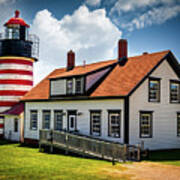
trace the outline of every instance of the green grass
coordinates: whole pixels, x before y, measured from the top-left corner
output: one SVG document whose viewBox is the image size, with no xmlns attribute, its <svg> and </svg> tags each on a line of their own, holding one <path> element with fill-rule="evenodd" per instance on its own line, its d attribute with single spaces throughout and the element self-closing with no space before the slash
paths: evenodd
<svg viewBox="0 0 180 180">
<path fill-rule="evenodd" d="M 71 180 L 103 180 L 126 179 L 130 179 L 127 177 L 121 177 L 117 176 L 112 172 L 123 171 L 122 165 L 118 164 L 116 166 L 112 166 L 112 163 L 110 162 L 99 160 L 88 159 L 77 157 L 67 156 L 62 154 L 58 155 L 54 154 L 40 153 L 37 148 L 23 147 L 19 146 L 19 144 L 8 144 L 0 141 L 0 179 L 6 179 L 10 180 L 13 179 L 30 179 L 34 180 L 39 179 L 48 179 Z"/>
<path fill-rule="evenodd" d="M 158 151 L 150 152 L 150 155 L 148 160 L 146 161 L 157 162 L 165 164 L 180 166 L 180 150 L 170 150 L 168 151 Z"/>
<path fill-rule="evenodd" d="M 66 180 L 114 180 L 118 179 L 122 180 L 126 180 L 130 179 L 132 175 L 130 174 L 123 175 L 123 171 L 128 168 L 122 166 L 122 164 L 118 163 L 113 167 L 111 162 L 100 160 L 82 158 L 68 155 L 60 154 L 56 154 L 40 153 L 38 148 L 23 147 L 18 144 L 14 143 L 9 144 L 7 141 L 0 141 L 0 180 L 5 179 L 12 180 L 16 179 L 20 179 L 24 180 L 29 179 L 33 180 L 40 179 L 47 180 L 51 179 Z M 175 151 L 153 152 L 150 153 L 150 158 L 146 162 L 155 162 L 169 164 L 173 165 L 180 166 L 180 149 Z"/>
</svg>

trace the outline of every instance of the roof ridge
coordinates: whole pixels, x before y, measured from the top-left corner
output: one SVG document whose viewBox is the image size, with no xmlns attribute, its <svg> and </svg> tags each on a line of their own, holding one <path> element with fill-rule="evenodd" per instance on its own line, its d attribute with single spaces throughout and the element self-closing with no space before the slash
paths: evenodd
<svg viewBox="0 0 180 180">
<path fill-rule="evenodd" d="M 154 54 L 166 53 L 167 51 L 167 53 L 172 51 L 168 50 L 165 50 L 163 51 L 154 52 L 150 53 L 144 54 L 134 56 L 128 57 L 128 59 L 131 58 L 135 58 L 143 56 L 156 55 Z"/>
</svg>

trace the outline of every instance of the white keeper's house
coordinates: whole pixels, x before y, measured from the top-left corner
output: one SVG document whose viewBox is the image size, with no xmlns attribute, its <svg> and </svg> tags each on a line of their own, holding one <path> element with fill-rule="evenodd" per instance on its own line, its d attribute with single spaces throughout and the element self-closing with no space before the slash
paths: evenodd
<svg viewBox="0 0 180 180">
<path fill-rule="evenodd" d="M 146 148 L 153 150 L 162 149 L 173 149 L 180 148 L 180 65 L 171 51 L 167 51 L 152 53 L 144 53 L 138 56 L 130 57 L 127 56 L 127 41 L 122 39 L 118 42 L 118 57 L 113 60 L 103 61 L 90 64 L 85 64 L 81 66 L 75 66 L 75 52 L 69 51 L 67 57 L 67 67 L 55 70 L 51 73 L 21 99 L 24 104 L 24 140 L 28 142 L 33 141 L 39 141 L 39 129 L 52 129 L 62 131 L 74 132 L 93 137 L 99 138 L 105 140 L 129 144 L 138 144 L 143 141 Z"/>
</svg>

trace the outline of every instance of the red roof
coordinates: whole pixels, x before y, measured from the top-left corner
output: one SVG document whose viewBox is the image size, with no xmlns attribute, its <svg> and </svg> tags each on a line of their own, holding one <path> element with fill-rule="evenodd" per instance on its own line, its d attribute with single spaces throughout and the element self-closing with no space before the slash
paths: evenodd
<svg viewBox="0 0 180 180">
<path fill-rule="evenodd" d="M 5 26 L 10 25 L 16 24 L 21 26 L 25 26 L 29 28 L 30 26 L 21 18 L 19 18 L 19 15 L 20 13 L 17 9 L 15 12 L 15 17 L 10 18 L 5 24 Z"/>
<path fill-rule="evenodd" d="M 1 114 L 6 115 L 20 115 L 24 110 L 24 104 L 23 103 L 19 103 L 15 105 L 10 109 L 1 113 Z"/>
<path fill-rule="evenodd" d="M 162 51 L 164 52 L 160 52 L 149 54 L 144 54 L 140 56 L 130 57 L 128 59 L 127 63 L 123 66 L 121 66 L 117 63 L 113 70 L 108 75 L 98 87 L 90 95 L 90 97 L 119 96 L 125 96 L 129 94 L 141 81 L 157 64 L 167 55 L 168 55 L 170 51 Z M 66 77 L 70 76 L 86 74 L 87 73 L 113 64 L 119 60 L 111 60 L 109 61 L 100 62 L 92 64 L 90 64 L 85 66 L 76 66 L 73 70 L 69 71 L 66 71 L 66 68 L 58 69 L 57 69 L 50 74 L 44 79 L 35 87 L 25 95 L 22 99 L 23 101 L 34 100 L 45 100 L 49 99 L 49 79 L 52 78 Z"/>
</svg>

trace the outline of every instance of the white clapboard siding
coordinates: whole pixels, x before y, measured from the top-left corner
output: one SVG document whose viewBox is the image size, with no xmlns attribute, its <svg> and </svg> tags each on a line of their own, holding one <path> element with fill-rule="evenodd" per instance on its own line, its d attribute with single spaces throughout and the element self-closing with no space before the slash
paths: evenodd
<svg viewBox="0 0 180 180">
<path fill-rule="evenodd" d="M 160 149 L 165 149 L 180 148 L 180 137 L 177 137 L 177 112 L 180 111 L 180 104 L 170 104 L 169 101 L 170 97 L 169 96 L 169 92 L 170 80 L 173 79 L 178 80 L 177 76 L 169 65 L 167 61 L 165 61 L 150 75 L 153 77 L 161 78 L 160 83 L 161 88 L 161 92 L 160 103 L 152 103 L 148 102 L 148 79 L 135 91 L 130 98 L 130 126 L 129 130 L 130 134 L 129 139 L 130 137 L 130 144 L 137 144 L 142 142 L 140 141 L 144 141 L 145 147 L 153 150 Z M 153 111 L 153 138 L 139 138 L 140 128 L 139 123 L 139 110 L 149 111 Z"/>
<path fill-rule="evenodd" d="M 51 95 L 61 95 L 66 93 L 66 80 L 62 79 L 58 79 L 60 80 L 51 80 Z"/>
<path fill-rule="evenodd" d="M 39 129 L 42 129 L 42 111 L 44 110 L 48 110 L 48 108 L 51 112 L 51 127 L 53 130 L 54 124 L 54 110 L 63 110 L 63 112 L 67 113 L 67 110 L 77 110 L 83 114 L 79 116 L 77 116 L 77 128 L 79 132 L 86 135 L 90 135 L 90 114 L 89 110 L 101 110 L 102 116 L 101 128 L 102 132 L 101 136 L 98 138 L 114 141 L 120 142 L 123 143 L 124 133 L 123 129 L 124 125 L 124 100 L 122 99 L 118 99 L 116 100 L 93 100 L 71 101 L 39 102 L 26 102 L 25 109 L 25 117 L 26 115 L 25 122 L 25 138 L 38 139 L 39 137 Z M 115 109 L 121 110 L 121 137 L 119 138 L 112 138 L 108 136 L 108 110 L 111 110 L 110 109 L 114 110 Z M 38 131 L 30 130 L 30 110 L 38 110 Z M 63 117 L 63 128 L 67 130 L 67 115 L 66 115 L 64 116 Z"/>
</svg>

